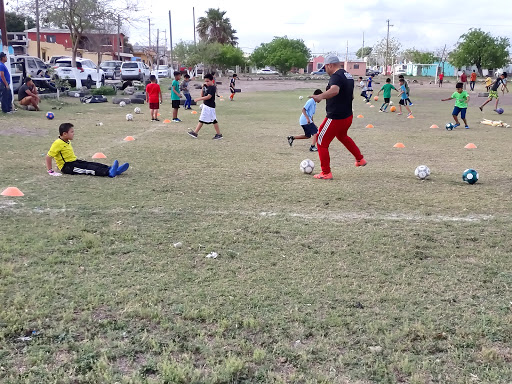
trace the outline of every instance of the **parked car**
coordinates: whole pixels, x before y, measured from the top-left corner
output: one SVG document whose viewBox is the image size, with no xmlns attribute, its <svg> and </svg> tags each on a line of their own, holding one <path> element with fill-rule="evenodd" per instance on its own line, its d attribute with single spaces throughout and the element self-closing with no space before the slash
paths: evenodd
<svg viewBox="0 0 512 384">
<path fill-rule="evenodd" d="M 263 74 L 272 75 L 276 75 L 280 74 L 278 72 L 268 68 L 264 68 L 257 71 L 256 74 Z"/>
<path fill-rule="evenodd" d="M 47 61 L 48 65 L 52 66 L 56 66 L 56 61 L 60 59 L 67 58 L 71 58 L 68 56 L 52 56 L 48 62 Z"/>
<path fill-rule="evenodd" d="M 376 76 L 380 74 L 380 72 L 376 70 L 368 69 L 367 67 L 366 72 L 366 76 Z"/>
<path fill-rule="evenodd" d="M 100 68 L 105 72 L 105 77 L 106 79 L 111 78 L 109 79 L 115 80 L 116 78 L 120 78 L 121 74 L 121 66 L 123 62 L 122 61 L 114 60 L 106 60 L 108 61 L 104 61 L 100 64 Z"/>
<path fill-rule="evenodd" d="M 17 93 L 19 89 L 22 84 L 22 79 L 23 75 L 22 71 L 19 70 L 20 66 L 16 64 L 15 63 L 15 58 L 14 56 L 10 56 L 11 70 L 11 80 L 12 88 L 14 93 Z"/>
<path fill-rule="evenodd" d="M 105 72 L 99 68 L 89 59 L 76 58 L 76 67 L 78 71 L 78 75 L 83 85 L 90 89 L 95 82 L 100 81 L 103 86 L 105 82 Z M 56 67 L 54 77 L 68 80 L 71 86 L 76 86 L 76 79 L 73 71 L 71 58 L 66 58 L 64 59 L 60 59 L 56 61 Z"/>
<path fill-rule="evenodd" d="M 164 65 L 159 65 L 157 68 L 156 73 L 157 71 L 157 75 L 159 78 L 166 77 L 170 77 L 170 71 L 168 66 Z"/>
<path fill-rule="evenodd" d="M 49 68 L 43 61 L 36 57 L 30 56 L 19 55 L 14 57 L 14 63 L 17 67 L 17 71 L 21 73 L 25 76 L 38 77 L 38 75 L 41 71 L 45 72 Z"/>
<path fill-rule="evenodd" d="M 325 69 L 320 69 L 320 70 L 312 72 L 311 74 L 316 75 L 327 75 L 327 71 L 326 73 Z"/>
<path fill-rule="evenodd" d="M 142 82 L 146 82 L 146 81 L 150 76 L 150 71 L 149 67 L 145 64 L 139 61 L 130 61 L 128 62 L 123 62 L 121 68 L 121 78 L 124 82 L 124 80 L 138 80 Z"/>
</svg>

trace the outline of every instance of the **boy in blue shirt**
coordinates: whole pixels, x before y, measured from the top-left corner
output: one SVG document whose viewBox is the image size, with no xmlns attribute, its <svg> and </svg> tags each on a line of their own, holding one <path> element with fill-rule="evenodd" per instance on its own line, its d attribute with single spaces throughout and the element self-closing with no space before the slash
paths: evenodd
<svg viewBox="0 0 512 384">
<path fill-rule="evenodd" d="M 409 113 L 408 112 L 408 117 L 412 115 L 412 111 L 410 109 L 408 105 L 410 101 L 408 97 L 407 92 L 405 85 L 405 81 L 402 77 L 399 81 L 400 87 L 400 94 L 401 98 L 399 102 L 399 113 L 396 115 L 401 115 L 402 113 L 402 104 L 406 108 Z"/>
<path fill-rule="evenodd" d="M 290 146 L 292 146 L 294 140 L 299 139 L 308 139 L 312 137 L 312 142 L 309 150 L 312 152 L 317 152 L 318 150 L 316 147 L 318 129 L 313 121 L 313 116 L 316 111 L 316 103 L 314 99 L 310 98 L 306 103 L 302 109 L 302 113 L 299 120 L 299 123 L 302 127 L 304 131 L 304 135 L 294 136 L 288 136 L 287 139 Z M 316 89 L 313 94 L 315 95 L 319 95 L 323 93 L 320 89 Z"/>
</svg>

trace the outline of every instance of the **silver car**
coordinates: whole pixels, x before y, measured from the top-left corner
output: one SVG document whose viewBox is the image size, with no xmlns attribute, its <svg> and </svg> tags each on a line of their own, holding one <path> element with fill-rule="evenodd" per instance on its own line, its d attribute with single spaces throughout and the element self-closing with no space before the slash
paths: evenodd
<svg viewBox="0 0 512 384">
<path fill-rule="evenodd" d="M 105 61 L 100 64 L 100 68 L 105 72 L 105 78 L 115 80 L 121 77 L 121 66 L 123 62 L 122 61 L 112 60 L 107 60 L 109 61 Z"/>
</svg>

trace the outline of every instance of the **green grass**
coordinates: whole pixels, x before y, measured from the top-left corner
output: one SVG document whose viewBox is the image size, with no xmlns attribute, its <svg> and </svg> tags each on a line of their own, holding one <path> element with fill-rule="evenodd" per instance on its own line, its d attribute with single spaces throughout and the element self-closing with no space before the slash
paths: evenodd
<svg viewBox="0 0 512 384">
<path fill-rule="evenodd" d="M 185 132 L 196 125 L 198 116 L 180 110 L 181 124 L 150 124 L 147 107 L 129 123 L 123 117 L 134 109 L 106 104 L 84 105 L 69 97 L 51 122 L 40 113 L 22 111 L 11 117 L 0 116 L 0 189 L 15 185 L 26 194 L 22 198 L 0 198 L 0 383 L 509 383 L 512 379 L 512 317 L 510 292 L 512 243 L 510 153 L 512 130 L 479 125 L 480 113 L 473 98 L 468 114 L 471 130 L 429 129 L 433 122 L 441 127 L 451 119 L 452 103 L 437 101 L 451 94 L 452 89 L 412 88 L 414 119 L 379 113 L 355 97 L 355 114 L 363 113 L 349 131 L 369 162 L 365 168 L 356 168 L 350 154 L 336 141 L 330 146 L 334 181 L 316 180 L 299 172 L 299 161 L 311 157 L 319 165 L 317 154 L 308 153 L 309 141 L 296 141 L 290 149 L 285 136 L 302 133 L 297 121 L 304 101 L 297 99 L 324 83 L 307 83 L 308 90 L 238 94 L 235 102 L 218 102 L 217 112 L 224 141 L 213 141 L 214 128 L 205 126 L 195 141 Z M 45 172 L 44 157 L 62 121 L 75 123 L 74 149 L 80 158 L 89 159 L 96 151 L 132 165 L 126 174 L 116 179 L 74 176 L 50 177 Z M 461 182 L 462 170 L 476 167 L 482 179 L 473 186 Z M 415 180 L 414 168 L 425 163 L 433 170 L 430 180 Z M 161 110 L 163 119 L 171 116 L 168 98 Z M 321 103 L 315 120 L 320 123 L 325 103 Z M 219 252 L 217 260 L 204 257 L 211 251 Z M 59 103 L 43 101 L 43 111 Z M 474 150 L 463 149 L 469 141 L 479 146 Z M 392 147 L 398 140 L 407 146 L 401 150 Z M 37 331 L 30 342 L 18 339 Z M 137 138 L 131 143 L 122 140 L 127 134 Z M 502 120 L 509 119 L 507 102 Z M 494 117 L 489 106 L 483 116 Z"/>
</svg>

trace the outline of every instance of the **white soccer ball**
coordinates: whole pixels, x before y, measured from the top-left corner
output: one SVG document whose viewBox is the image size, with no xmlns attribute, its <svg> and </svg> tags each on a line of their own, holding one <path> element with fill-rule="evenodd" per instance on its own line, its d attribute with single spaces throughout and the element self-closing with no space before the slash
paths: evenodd
<svg viewBox="0 0 512 384">
<path fill-rule="evenodd" d="M 415 176 L 419 179 L 423 180 L 427 178 L 430 174 L 431 173 L 429 167 L 425 165 L 419 165 L 415 170 Z"/>
<path fill-rule="evenodd" d="M 313 161 L 309 159 L 304 159 L 306 160 L 301 161 L 300 165 L 300 169 L 303 173 L 307 174 L 311 174 L 313 172 L 314 168 L 314 163 Z"/>
<path fill-rule="evenodd" d="M 75 98 L 79 98 L 80 97 L 80 93 L 75 93 L 74 96 Z"/>
<path fill-rule="evenodd" d="M 302 100 L 303 98 L 303 96 L 299 96 L 299 100 Z"/>
<path fill-rule="evenodd" d="M 141 113 L 141 109 L 138 107 L 137 107 L 134 109 L 134 113 L 139 114 Z"/>
<path fill-rule="evenodd" d="M 126 120 L 129 121 L 133 121 L 133 115 L 131 114 L 127 114 L 126 116 Z"/>
<path fill-rule="evenodd" d="M 97 121 L 96 126 L 103 126 L 103 123 L 102 122 L 98 122 Z"/>
<path fill-rule="evenodd" d="M 390 105 L 392 106 L 394 104 L 393 101 L 390 101 L 389 104 Z"/>
<path fill-rule="evenodd" d="M 125 107 L 126 105 L 127 104 L 123 101 L 122 100 L 119 104 L 120 107 Z"/>
</svg>

